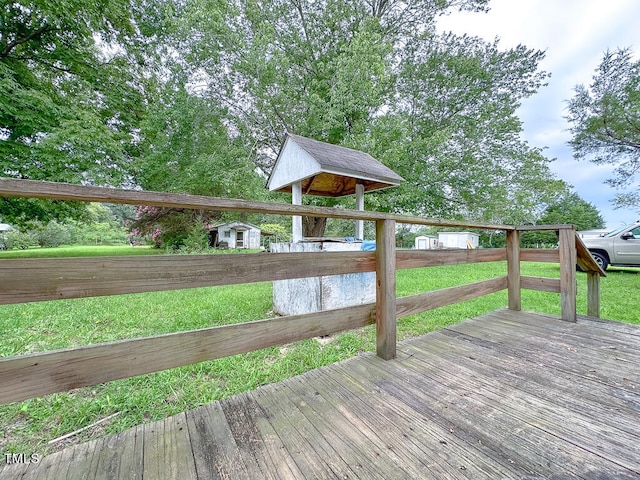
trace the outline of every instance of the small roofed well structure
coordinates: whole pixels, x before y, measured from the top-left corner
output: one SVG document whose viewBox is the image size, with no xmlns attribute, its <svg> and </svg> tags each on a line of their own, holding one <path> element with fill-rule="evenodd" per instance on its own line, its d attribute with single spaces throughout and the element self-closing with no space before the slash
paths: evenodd
<svg viewBox="0 0 640 480">
<path fill-rule="evenodd" d="M 364 210 L 364 193 L 399 185 L 404 179 L 368 154 L 360 151 L 315 140 L 293 134 L 287 133 L 268 181 L 267 188 L 271 191 L 292 193 L 292 204 L 301 205 L 303 194 L 318 196 L 338 197 L 356 194 L 356 208 Z M 294 217 L 293 230 L 293 242 L 302 240 L 302 226 L 301 217 Z M 358 222 L 356 230 L 356 238 L 362 238 L 363 232 L 362 223 Z"/>
<path fill-rule="evenodd" d="M 303 194 L 322 196 L 338 197 L 356 194 L 356 185 L 361 184 L 365 192 L 396 186 L 402 182 L 403 178 L 368 154 L 363 152 L 287 133 L 267 185 L 270 191 L 291 192 L 294 184 L 300 180 Z"/>
<path fill-rule="evenodd" d="M 367 153 L 287 133 L 268 181 L 267 188 L 272 191 L 291 193 L 293 205 L 302 205 L 302 194 L 330 197 L 339 197 L 356 194 L 356 209 L 364 211 L 364 193 L 395 186 L 404 181 L 401 177 Z M 281 315 L 294 315 L 329 309 L 374 302 L 376 297 L 376 279 L 374 271 L 360 273 L 281 280 L 273 281 L 273 311 Z M 355 241 L 339 242 L 334 239 L 322 238 L 304 239 L 302 233 L 302 217 L 293 215 L 292 242 L 270 244 L 270 251 L 275 253 L 294 252 L 361 250 L 364 245 L 364 221 L 356 221 Z"/>
</svg>

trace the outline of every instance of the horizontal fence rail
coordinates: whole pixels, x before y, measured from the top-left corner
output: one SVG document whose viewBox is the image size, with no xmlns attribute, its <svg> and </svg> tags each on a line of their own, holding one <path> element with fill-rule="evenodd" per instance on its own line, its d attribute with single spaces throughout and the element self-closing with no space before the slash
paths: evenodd
<svg viewBox="0 0 640 480">
<path fill-rule="evenodd" d="M 556 249 L 520 249 L 520 261 L 535 262 L 559 263 L 559 251 Z"/>
<path fill-rule="evenodd" d="M 17 303 L 32 301 L 63 299 L 228 285 L 327 275 L 375 271 L 375 260 L 373 252 L 312 252 L 306 253 L 203 255 L 170 255 L 123 257 L 104 257 L 2 260 L 0 264 L 0 303 Z"/>
<path fill-rule="evenodd" d="M 507 276 L 476 282 L 469 284 L 432 291 L 404 297 L 397 298 L 397 314 L 398 318 L 420 313 L 437 308 L 473 299 L 482 296 L 498 292 L 507 289 Z"/>
<path fill-rule="evenodd" d="M 37 353 L 0 359 L 0 398 L 4 403 L 17 401 L 81 387 L 225 357 L 315 337 L 363 327 L 375 323 L 376 305 L 372 303 L 302 315 L 290 316 L 120 341 L 49 352 Z M 486 295 L 506 289 L 506 276 L 494 279 L 398 298 L 395 315 L 399 318 Z"/>
<path fill-rule="evenodd" d="M 274 203 L 181 194 L 128 190 L 61 183 L 4 178 L 0 178 L 0 196 L 91 202 L 154 206 L 159 207 L 238 212 L 289 215 L 296 215 L 357 220 L 393 220 L 400 223 L 423 225 L 511 231 L 515 227 L 510 225 L 490 224 L 439 219 L 379 212 Z"/>
<path fill-rule="evenodd" d="M 362 327 L 373 323 L 374 304 L 370 304 L 302 315 L 276 318 L 130 340 L 126 340 L 57 351 L 30 354 L 0 360 L 0 398 L 3 403 L 18 401 L 43 395 L 196 363 L 338 332 Z"/>
<path fill-rule="evenodd" d="M 151 192 L 146 192 L 0 178 L 0 196 L 150 205 L 161 207 L 186 208 L 291 215 L 306 215 L 376 221 L 376 252 L 323 252 L 240 255 L 173 255 L 130 257 L 101 257 L 0 260 L 0 304 L 7 304 L 192 288 L 368 272 L 377 272 L 377 294 L 375 303 L 305 314 L 120 341 L 0 359 L 0 404 L 186 365 L 376 324 L 378 355 L 386 359 L 395 357 L 396 319 L 501 291 L 508 290 L 509 308 L 519 310 L 521 288 L 560 293 L 563 319 L 575 321 L 575 263 L 588 274 L 589 315 L 599 316 L 599 277 L 605 273 L 597 266 L 571 226 L 517 227 L 442 220 L 391 214 Z M 507 231 L 507 247 L 492 249 L 395 251 L 395 226 L 396 222 L 424 225 Z M 507 275 L 460 286 L 396 298 L 395 270 L 470 263 L 507 261 Z M 533 229 L 550 229 L 559 231 L 559 248 L 546 250 L 519 249 L 519 232 Z M 520 275 L 520 261 L 561 263 L 561 279 L 552 279 Z"/>
<path fill-rule="evenodd" d="M 525 276 L 521 276 L 521 288 L 526 289 L 532 290 L 543 291 L 554 293 L 561 293 L 560 283 L 559 279 L 539 277 Z"/>
<path fill-rule="evenodd" d="M 310 252 L 306 253 L 282 253 L 251 255 L 239 254 L 217 255 L 165 255 L 159 256 L 14 259 L 8 259 L 0 261 L 0 304 L 6 304 L 183 289 L 345 274 L 376 271 L 375 252 Z M 439 251 L 396 251 L 398 269 L 506 260 L 504 249 L 484 249 L 480 250 Z"/>
</svg>

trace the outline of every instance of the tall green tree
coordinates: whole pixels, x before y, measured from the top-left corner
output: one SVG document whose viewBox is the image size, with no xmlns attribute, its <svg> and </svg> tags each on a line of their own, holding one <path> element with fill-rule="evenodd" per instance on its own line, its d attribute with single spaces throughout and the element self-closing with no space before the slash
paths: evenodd
<svg viewBox="0 0 640 480">
<path fill-rule="evenodd" d="M 135 161 L 135 178 L 137 184 L 148 190 L 237 198 L 257 199 L 264 196 L 264 180 L 257 173 L 248 148 L 238 136 L 232 136 L 223 122 L 224 113 L 212 99 L 188 91 L 185 84 L 170 84 L 161 92 L 162 101 L 157 101 L 153 112 L 149 113 L 142 124 L 141 135 L 144 139 L 141 145 L 139 158 Z M 148 208 L 141 208 L 131 227 L 139 235 L 153 235 L 158 244 L 171 244 L 177 247 L 186 239 L 189 232 L 215 222 L 222 217 L 221 212 Z"/>
<path fill-rule="evenodd" d="M 204 54 L 200 63 L 209 92 L 228 107 L 228 119 L 241 135 L 254 140 L 256 165 L 268 175 L 285 131 L 367 151 L 400 173 L 407 181 L 403 186 L 368 198 L 369 207 L 430 215 L 463 216 L 492 221 L 533 222 L 566 186 L 553 178 L 543 154 L 520 140 L 521 123 L 515 113 L 522 99 L 534 93 L 543 83 L 547 75 L 537 70 L 542 53 L 520 47 L 504 51 L 477 38 L 435 34 L 436 18 L 453 8 L 483 10 L 489 2 L 481 0 L 440 1 L 416 0 L 408 2 L 359 0 L 352 2 L 325 0 L 319 2 L 239 0 L 224 24 L 229 28 L 202 29 L 196 57 Z M 309 203 L 329 205 L 350 204 L 350 200 L 305 199 Z M 324 220 L 307 222 L 308 232 Z M 221 49 L 213 62 L 205 54 Z"/>
<path fill-rule="evenodd" d="M 45 178 L 72 182 L 89 181 L 101 183 L 118 183 L 126 176 L 129 151 L 134 144 L 133 138 L 143 104 L 139 72 L 132 66 L 128 52 L 121 50 L 109 54 L 105 51 L 110 47 L 117 48 L 133 40 L 137 33 L 129 0 L 65 0 L 50 2 L 22 1 L 5 3 L 0 9 L 0 166 L 4 175 L 41 179 Z"/>
<path fill-rule="evenodd" d="M 559 197 L 557 201 L 549 205 L 536 223 L 540 225 L 548 225 L 571 224 L 576 226 L 577 230 L 603 229 L 606 225 L 605 220 L 595 205 L 583 199 L 574 191 L 568 191 Z M 553 232 L 524 232 L 522 240 L 525 245 L 545 244 L 550 245 L 557 243 L 557 235 Z"/>
<path fill-rule="evenodd" d="M 162 93 L 164 102 L 155 104 L 154 111 L 148 114 L 141 126 L 141 133 L 144 138 L 140 148 L 140 154 L 135 163 L 135 175 L 136 183 L 146 189 L 171 192 L 238 198 L 254 198 L 261 195 L 264 190 L 264 180 L 257 174 L 248 149 L 241 137 L 231 135 L 224 121 L 224 111 L 210 98 L 189 92 L 184 85 L 170 85 Z"/>
<path fill-rule="evenodd" d="M 457 216 L 513 223 L 535 220 L 565 186 L 554 179 L 542 154 L 519 139 L 521 125 L 515 114 L 521 99 L 533 94 L 547 75 L 536 70 L 542 54 L 522 47 L 504 51 L 477 38 L 436 34 L 436 18 L 452 9 L 485 10 L 489 0 L 372 0 L 303 2 L 299 0 L 146 0 L 140 1 L 64 0 L 54 3 L 22 0 L 1 6 L 0 47 L 0 175 L 114 185 L 128 183 L 151 189 L 254 198 L 262 193 L 262 176 L 269 174 L 285 130 L 369 152 L 407 178 L 403 187 L 368 197 L 368 207 L 437 216 Z M 351 206 L 352 200 L 306 199 L 308 203 Z M 32 204 L 17 210 L 3 200 L 0 211 L 36 213 Z M 321 234 L 324 220 L 310 220 L 307 226 Z M 58 206 L 39 207 L 43 217 L 54 215 Z"/>
<path fill-rule="evenodd" d="M 154 73 L 153 41 L 160 36 L 162 26 L 158 19 L 165 14 L 158 6 L 162 1 L 156 0 L 134 3 L 129 0 L 67 0 L 49 1 L 17 0 L 0 5 L 0 175 L 13 177 L 83 183 L 119 185 L 130 181 L 130 162 L 137 154 L 139 124 L 145 112 L 149 90 Z M 80 206 L 60 208 L 60 204 L 3 200 L 0 204 L 0 215 L 14 219 L 60 217 L 80 214 Z"/>
<path fill-rule="evenodd" d="M 550 161 L 542 155 L 540 149 L 529 147 L 520 137 L 522 124 L 515 112 L 522 99 L 534 93 L 543 83 L 547 74 L 536 70 L 543 52 L 529 50 L 522 46 L 502 52 L 496 43 L 485 43 L 476 38 L 449 34 L 436 37 L 428 33 L 416 38 L 402 50 L 396 93 L 398 100 L 387 117 L 375 120 L 380 157 L 387 158 L 387 163 L 407 180 L 397 192 L 390 191 L 381 200 L 379 208 L 389 207 L 429 215 L 456 216 L 494 222 L 527 223 L 534 221 L 548 203 L 567 187 L 564 183 L 553 178 L 548 165 Z M 384 143 L 379 140 L 389 135 L 393 136 Z"/>
<path fill-rule="evenodd" d="M 572 125 L 571 130 L 573 137 L 570 142 L 576 158 L 589 160 L 596 164 L 609 164 L 615 166 L 612 178 L 606 179 L 606 183 L 617 189 L 631 188 L 630 192 L 616 194 L 614 203 L 619 206 L 631 206 L 640 207 L 640 194 L 637 174 L 640 169 L 640 60 L 634 60 L 631 49 L 619 49 L 605 52 L 589 86 L 579 85 L 575 87 L 575 95 L 569 102 L 569 114 L 567 118 Z"/>
<path fill-rule="evenodd" d="M 547 225 L 568 224 L 575 225 L 578 230 L 600 229 L 606 226 L 605 221 L 601 214 L 595 205 L 583 199 L 575 192 L 569 192 L 564 195 L 555 203 L 549 206 L 545 211 L 538 223 Z"/>
</svg>

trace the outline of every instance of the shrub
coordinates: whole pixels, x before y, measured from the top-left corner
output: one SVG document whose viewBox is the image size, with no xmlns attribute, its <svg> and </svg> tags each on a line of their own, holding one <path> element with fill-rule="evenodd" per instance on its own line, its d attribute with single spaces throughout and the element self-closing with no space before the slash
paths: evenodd
<svg viewBox="0 0 640 480">
<path fill-rule="evenodd" d="M 100 223 L 94 223 L 87 225 L 81 225 L 78 231 L 79 237 L 77 243 L 81 243 L 87 245 L 122 245 L 126 244 L 129 238 L 124 228 L 105 222 Z"/>
<path fill-rule="evenodd" d="M 34 237 L 38 245 L 42 247 L 57 247 L 61 245 L 69 243 L 71 239 L 70 227 L 52 220 L 41 228 L 35 231 Z"/>
<path fill-rule="evenodd" d="M 4 243 L 6 249 L 27 249 L 34 243 L 32 237 L 27 233 L 22 232 L 14 229 L 8 232 L 4 236 Z"/>
</svg>

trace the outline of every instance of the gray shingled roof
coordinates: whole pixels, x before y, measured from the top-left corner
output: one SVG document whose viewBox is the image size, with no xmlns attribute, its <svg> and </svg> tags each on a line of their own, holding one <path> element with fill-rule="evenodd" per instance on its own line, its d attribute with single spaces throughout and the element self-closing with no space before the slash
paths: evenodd
<svg viewBox="0 0 640 480">
<path fill-rule="evenodd" d="M 312 195 L 338 197 L 355 193 L 357 184 L 363 185 L 365 192 L 396 186 L 404 179 L 368 154 L 360 151 L 315 140 L 292 134 L 287 133 L 277 160 L 267 184 L 268 188 L 282 192 L 291 192 L 292 184 L 301 180 L 303 194 Z M 291 163 L 292 159 L 285 154 L 288 143 L 293 143 L 313 160 L 313 165 Z M 273 178 L 277 178 L 275 187 L 271 184 Z"/>
<path fill-rule="evenodd" d="M 386 180 L 393 184 L 397 184 L 405 180 L 403 178 L 368 154 L 360 151 L 311 139 L 297 135 L 288 133 L 287 135 L 316 160 L 320 164 L 323 169 L 336 169 L 344 173 L 352 172 L 357 177 L 362 176 L 382 180 Z"/>
</svg>

